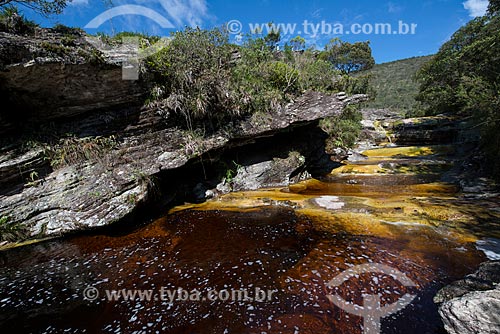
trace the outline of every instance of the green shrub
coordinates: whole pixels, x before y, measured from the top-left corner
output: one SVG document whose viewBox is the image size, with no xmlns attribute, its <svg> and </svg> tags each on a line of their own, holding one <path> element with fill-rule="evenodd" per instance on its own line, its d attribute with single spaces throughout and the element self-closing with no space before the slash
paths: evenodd
<svg viewBox="0 0 500 334">
<path fill-rule="evenodd" d="M 373 98 L 376 93 L 373 89 L 371 85 L 371 74 L 366 74 L 355 76 L 351 76 L 344 74 L 340 74 L 336 79 L 334 85 L 334 90 L 339 91 L 345 92 L 348 94 L 368 94 Z"/>
<path fill-rule="evenodd" d="M 279 88 L 279 84 L 271 82 L 270 78 L 273 67 L 271 64 L 277 60 L 273 53 L 262 38 L 250 39 L 245 42 L 244 46 L 238 49 L 241 58 L 233 67 L 231 71 L 231 86 L 233 88 L 236 107 L 242 114 L 246 114 L 262 112 L 267 112 L 282 105 L 285 101 L 286 92 L 283 91 L 283 87 Z M 279 77 L 274 79 L 279 81 Z"/>
<path fill-rule="evenodd" d="M 2 216 L 0 219 L 0 241 L 4 241 L 13 242 L 26 238 L 28 232 L 26 227 L 22 226 L 21 224 L 17 223 L 10 222 L 10 216 Z"/>
<path fill-rule="evenodd" d="M 67 36 L 77 35 L 81 35 L 85 33 L 85 32 L 83 29 L 75 27 L 69 27 L 65 25 L 61 24 L 57 24 L 52 27 L 52 30 L 57 33 L 66 35 Z"/>
<path fill-rule="evenodd" d="M 184 31 L 174 33 L 167 47 L 148 58 L 146 62 L 147 67 L 154 77 L 155 86 L 152 93 L 154 99 L 163 99 L 163 104 L 170 114 L 182 116 L 185 120 L 188 128 L 193 129 L 195 125 L 200 123 L 214 127 L 220 122 L 236 113 L 233 107 L 232 93 L 229 87 L 230 77 L 230 70 L 231 50 L 228 43 L 228 33 L 220 29 L 205 30 L 188 28 Z"/>
<path fill-rule="evenodd" d="M 274 61 L 267 63 L 267 71 L 268 73 L 267 78 L 272 86 L 272 87 L 281 91 L 285 94 L 288 93 L 297 93 L 299 88 L 299 74 L 298 70 L 289 65 L 282 61 Z"/>
<path fill-rule="evenodd" d="M 72 47 L 76 46 L 77 40 L 75 36 L 70 35 L 66 35 L 61 38 L 61 44 L 65 46 Z"/>
<path fill-rule="evenodd" d="M 35 30 L 38 26 L 35 22 L 27 19 L 22 15 L 20 13 L 17 7 L 11 6 L 6 6 L 1 8 L 0 13 L 0 31 L 18 34 L 33 34 Z"/>
<path fill-rule="evenodd" d="M 45 147 L 45 155 L 50 162 L 52 167 L 56 168 L 89 160 L 97 160 L 103 157 L 108 152 L 115 148 L 118 144 L 116 139 L 114 136 L 106 137 L 96 137 L 78 138 L 70 135 L 69 137 L 61 139 L 57 144 Z"/>
<path fill-rule="evenodd" d="M 361 122 L 362 116 L 355 106 L 350 105 L 344 109 L 341 115 L 324 119 L 320 123 L 320 128 L 328 134 L 329 138 L 327 141 L 327 151 L 332 151 L 333 148 L 339 147 L 348 148 L 353 147 L 361 131 L 362 127 Z"/>
<path fill-rule="evenodd" d="M 330 63 L 320 59 L 316 59 L 311 53 L 308 52 L 298 56 L 297 62 L 300 70 L 300 84 L 302 90 L 312 90 L 317 91 L 330 92 L 334 90 L 334 83 L 338 73 L 332 67 Z"/>
<path fill-rule="evenodd" d="M 58 43 L 54 43 L 46 42 L 45 41 L 40 44 L 40 47 L 56 56 L 60 56 L 62 57 L 67 55 L 70 53 L 70 49 L 67 47 Z"/>
<path fill-rule="evenodd" d="M 121 44 L 124 38 L 138 38 L 141 49 L 144 49 L 158 42 L 161 38 L 158 36 L 150 35 L 142 33 L 134 32 L 120 32 L 112 36 L 101 32 L 97 32 L 96 36 L 101 39 L 102 42 L 109 45 L 116 45 Z"/>
</svg>

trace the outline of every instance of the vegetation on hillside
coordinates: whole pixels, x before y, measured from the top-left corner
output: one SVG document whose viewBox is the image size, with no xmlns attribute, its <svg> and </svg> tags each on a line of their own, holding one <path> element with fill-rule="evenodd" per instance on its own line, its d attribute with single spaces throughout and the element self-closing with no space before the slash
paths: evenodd
<svg viewBox="0 0 500 334">
<path fill-rule="evenodd" d="M 0 243 L 5 241 L 10 242 L 14 242 L 21 239 L 26 238 L 27 234 L 27 228 L 19 223 L 10 222 L 10 216 L 0 216 Z"/>
<path fill-rule="evenodd" d="M 347 43 L 335 38 L 321 51 L 307 48 L 305 41 L 300 35 L 290 40 L 282 51 L 278 51 L 277 45 L 281 42 L 281 32 L 273 31 L 264 36 L 248 36 L 242 45 L 231 45 L 228 32 L 222 28 L 204 30 L 197 28 L 187 28 L 172 34 L 167 42 L 145 60 L 145 78 L 151 87 L 148 103 L 159 111 L 170 124 L 182 126 L 192 131 L 199 129 L 204 133 L 210 133 L 234 120 L 281 109 L 287 103 L 310 90 L 328 93 L 345 92 L 349 94 L 372 93 L 368 75 L 362 75 L 375 64 L 368 42 Z M 121 33 L 115 36 L 97 35 L 103 42 L 113 45 L 121 42 L 122 37 L 139 37 L 141 49 L 145 49 L 159 41 L 159 37 L 130 33 Z M 41 1 L 11 1 L 34 6 L 43 13 L 59 13 L 68 1 Z M 3 17 L 7 26 L 14 16 L 18 22 L 27 22 L 30 26 L 35 24 L 24 19 L 14 6 L 2 6 L 0 25 Z M 59 25 L 52 30 L 61 34 L 69 41 L 70 34 L 74 29 Z M 65 47 L 45 43 L 44 47 L 54 53 L 63 52 Z M 338 140 L 343 134 L 335 134 L 341 136 L 334 140 L 345 145 L 353 140 Z M 350 112 L 342 116 L 344 120 L 351 115 L 355 121 L 359 117 Z M 345 131 L 338 126 L 346 123 L 342 121 L 334 128 Z M 344 129 L 352 135 L 351 127 Z M 18 33 L 20 31 L 5 29 L 10 32 Z"/>
<path fill-rule="evenodd" d="M 329 139 L 326 144 L 326 148 L 327 152 L 332 152 L 336 147 L 349 148 L 354 146 L 362 129 L 361 121 L 363 117 L 361 113 L 357 110 L 357 107 L 350 105 L 345 108 L 340 116 L 338 117 L 327 118 L 320 121 L 320 128 L 329 135 Z"/>
<path fill-rule="evenodd" d="M 35 29 L 38 25 L 34 22 L 25 18 L 19 11 L 17 7 L 11 6 L 5 6 L 1 7 L 0 14 L 0 31 L 4 32 L 8 32 L 20 34 L 29 34 L 33 33 Z"/>
<path fill-rule="evenodd" d="M 227 32 L 223 29 L 204 30 L 188 28 L 183 31 L 174 33 L 166 48 L 146 59 L 147 71 L 153 75 L 154 86 L 152 90 L 151 102 L 157 107 L 166 118 L 184 120 L 189 130 L 200 126 L 211 131 L 227 120 L 256 113 L 263 113 L 281 108 L 287 102 L 309 90 L 321 91 L 331 93 L 343 91 L 349 94 L 369 92 L 368 80 L 365 76 L 353 77 L 349 73 L 358 72 L 369 67 L 373 60 L 368 43 L 344 44 L 341 52 L 335 51 L 329 46 L 322 53 L 305 47 L 305 43 L 298 37 L 292 40 L 290 45 L 286 45 L 284 51 L 276 51 L 276 45 L 280 40 L 279 33 L 256 38 L 247 38 L 242 47 L 230 44 Z M 354 51 L 358 46 L 362 45 L 363 52 L 354 57 L 348 58 L 349 45 Z"/>
<path fill-rule="evenodd" d="M 334 38 L 325 46 L 325 50 L 320 54 L 320 58 L 328 61 L 338 70 L 345 74 L 348 74 L 370 69 L 374 66 L 375 62 L 372 53 L 369 41 L 365 42 L 357 42 L 352 44 L 348 42 L 343 42 L 338 38 Z"/>
<path fill-rule="evenodd" d="M 415 57 L 376 65 L 368 72 L 371 76 L 371 84 L 376 94 L 373 100 L 367 103 L 365 107 L 379 109 L 384 108 L 401 113 L 408 117 L 417 116 L 422 116 L 422 107 L 415 99 L 419 91 L 419 84 L 416 78 L 416 74 L 425 63 L 431 60 L 432 56 L 425 56 L 423 57 Z"/>
<path fill-rule="evenodd" d="M 481 129 L 483 150 L 488 154 L 490 171 L 496 178 L 500 180 L 500 33 L 500 0 L 490 2 L 489 12 L 486 16 L 476 18 L 457 31 L 448 42 L 443 45 L 436 56 L 422 68 L 418 75 L 422 83 L 418 97 L 418 100 L 425 104 L 427 114 L 432 115 L 445 112 L 474 117 L 476 128 Z"/>
</svg>

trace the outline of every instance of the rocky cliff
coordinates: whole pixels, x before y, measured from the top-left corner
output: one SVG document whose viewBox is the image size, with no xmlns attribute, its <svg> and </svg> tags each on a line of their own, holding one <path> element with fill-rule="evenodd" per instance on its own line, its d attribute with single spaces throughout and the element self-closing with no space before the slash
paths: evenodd
<svg viewBox="0 0 500 334">
<path fill-rule="evenodd" d="M 255 116 L 236 121 L 215 133 L 204 135 L 168 126 L 156 110 L 143 106 L 147 81 L 122 81 L 121 54 L 103 53 L 95 49 L 80 31 L 59 32 L 50 30 L 40 30 L 35 37 L 22 37 L 0 32 L 0 87 L 2 96 L 7 103 L 0 116 L 3 125 L 0 131 L 2 137 L 0 165 L 0 217 L 18 232 L 12 240 L 60 235 L 64 233 L 108 225 L 122 220 L 154 201 L 164 203 L 176 199 L 181 200 L 186 193 L 202 192 L 194 197 L 213 196 L 217 182 L 229 183 L 227 174 L 233 167 L 220 167 L 221 163 L 230 164 L 238 153 L 252 146 L 252 158 L 242 160 L 245 168 L 268 161 L 275 163 L 263 165 L 265 169 L 281 166 L 273 181 L 264 179 L 262 185 L 289 182 L 289 177 L 295 170 L 315 172 L 317 162 L 330 160 L 321 149 L 322 135 L 317 136 L 316 124 L 319 119 L 340 113 L 346 105 L 364 100 L 366 96 L 327 95 L 309 92 L 283 109 L 259 117 Z M 279 135 L 288 147 L 272 148 L 272 143 L 265 140 Z M 239 189 L 248 187 L 243 181 L 233 185 Z M 299 150 L 299 156 L 288 154 L 293 150 Z M 230 191 L 230 185 L 221 191 Z"/>
<path fill-rule="evenodd" d="M 140 96 L 146 92 L 138 81 L 130 81 L 122 80 L 121 63 L 122 55 L 116 52 L 104 53 L 98 50 L 88 42 L 88 38 L 80 30 L 72 29 L 62 32 L 49 29 L 38 29 L 35 36 L 23 36 L 0 32 L 0 86 L 3 102 L 10 107 L 3 109 L 1 117 L 3 132 L 17 129 L 20 122 L 26 123 L 26 121 L 43 122 L 76 116 L 99 110 L 140 104 Z"/>
</svg>

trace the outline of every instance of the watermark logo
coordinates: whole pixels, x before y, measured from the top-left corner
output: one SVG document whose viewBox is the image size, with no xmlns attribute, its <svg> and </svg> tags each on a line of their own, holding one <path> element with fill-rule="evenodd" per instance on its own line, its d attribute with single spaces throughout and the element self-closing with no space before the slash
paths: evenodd
<svg viewBox="0 0 500 334">
<path fill-rule="evenodd" d="M 240 21 L 236 20 L 230 20 L 226 25 L 227 31 L 231 34 L 235 35 L 240 34 L 243 30 L 243 25 Z"/>
<path fill-rule="evenodd" d="M 413 301 L 416 296 L 414 295 L 406 294 L 396 302 L 392 304 L 381 306 L 380 295 L 373 295 L 363 294 L 363 307 L 346 301 L 337 295 L 328 295 L 329 300 L 338 307 L 352 314 L 363 318 L 364 334 L 376 334 L 380 333 L 381 321 L 382 318 L 395 313 L 403 309 Z M 362 264 L 346 270 L 330 281 L 327 286 L 331 288 L 338 287 L 351 278 L 357 278 L 360 274 L 373 273 L 384 274 L 398 281 L 407 287 L 416 287 L 416 284 L 409 279 L 405 274 L 389 266 L 381 264 Z"/>
<path fill-rule="evenodd" d="M 273 297 L 277 290 L 262 289 L 258 287 L 254 289 L 230 289 L 201 291 L 197 289 L 189 290 L 183 288 L 169 289 L 162 287 L 157 290 L 150 289 L 146 290 L 132 290 L 128 289 L 112 290 L 104 290 L 104 294 L 101 294 L 99 290 L 94 286 L 87 286 L 82 293 L 84 300 L 91 302 L 104 300 L 105 301 L 165 301 L 172 304 L 176 302 L 195 302 L 218 301 L 254 302 L 261 303 L 272 301 Z"/>
<path fill-rule="evenodd" d="M 142 49 L 140 47 L 140 37 L 123 37 L 121 46 L 111 48 L 103 43 L 98 37 L 90 37 L 88 40 L 94 47 L 105 54 L 113 50 L 115 54 L 121 54 L 122 68 L 122 79 L 127 80 L 134 81 L 139 79 L 139 70 L 140 60 L 144 59 L 158 52 L 168 44 L 169 39 L 164 37 L 152 45 Z M 167 18 L 154 10 L 143 6 L 135 5 L 122 5 L 110 9 L 97 16 L 84 26 L 87 29 L 97 29 L 106 22 L 111 20 L 116 17 L 127 15 L 136 15 L 148 18 L 159 25 L 163 29 L 170 29 L 175 27 Z"/>
<path fill-rule="evenodd" d="M 150 19 L 155 22 L 164 29 L 171 28 L 175 28 L 175 26 L 166 18 L 154 10 L 143 6 L 135 5 L 122 5 L 110 9 L 102 13 L 90 21 L 84 28 L 87 29 L 96 29 L 106 22 L 116 17 L 127 15 L 136 15 L 143 16 Z"/>
<path fill-rule="evenodd" d="M 98 299 L 99 297 L 99 291 L 97 288 L 90 286 L 89 286 L 84 289 L 83 294 L 84 300 L 90 301 L 94 301 Z"/>
<path fill-rule="evenodd" d="M 396 24 L 387 22 L 381 23 L 354 23 L 350 25 L 346 25 L 340 22 L 332 23 L 324 20 L 319 22 L 313 22 L 306 20 L 301 23 L 248 23 L 248 32 L 253 35 L 259 35 L 265 33 L 275 33 L 279 32 L 284 35 L 301 35 L 307 37 L 315 38 L 321 36 L 363 35 L 416 35 L 418 25 L 415 23 L 409 23 L 399 20 Z M 244 31 L 244 26 L 240 20 L 231 20 L 226 25 L 228 32 L 234 35 L 239 35 Z"/>
</svg>

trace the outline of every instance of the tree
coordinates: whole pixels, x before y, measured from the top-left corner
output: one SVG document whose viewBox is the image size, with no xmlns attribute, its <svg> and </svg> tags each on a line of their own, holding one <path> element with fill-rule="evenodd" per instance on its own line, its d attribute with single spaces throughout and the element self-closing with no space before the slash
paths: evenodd
<svg viewBox="0 0 500 334">
<path fill-rule="evenodd" d="M 427 105 L 428 113 L 435 114 L 445 112 L 465 112 L 480 109 L 484 113 L 484 108 L 477 108 L 478 96 L 471 96 L 477 92 L 477 88 L 481 86 L 480 91 L 484 92 L 488 91 L 495 92 L 500 81 L 500 37 L 498 33 L 500 26 L 500 15 L 492 17 L 480 17 L 473 20 L 456 32 L 449 41 L 442 46 L 434 58 L 422 67 L 417 76 L 421 83 L 420 92 L 417 99 Z M 495 94 L 490 97 L 495 98 Z"/>
<path fill-rule="evenodd" d="M 490 0 L 489 2 L 488 13 L 492 15 L 499 12 L 500 10 L 500 0 Z"/>
<path fill-rule="evenodd" d="M 341 41 L 339 38 L 333 38 L 325 47 L 325 49 L 320 56 L 323 59 L 329 62 L 338 70 L 339 70 L 345 74 L 371 69 L 375 63 L 369 41 L 363 42 L 357 42 L 353 44 Z"/>
<path fill-rule="evenodd" d="M 303 37 L 299 36 L 297 36 L 290 40 L 290 46 L 291 46 L 293 51 L 299 51 L 304 50 L 306 45 L 306 41 Z"/>
<path fill-rule="evenodd" d="M 68 3 L 73 0 L 0 0 L 0 7 L 8 5 L 21 5 L 29 8 L 35 11 L 44 15 L 56 14 L 60 14 L 66 7 Z"/>
<path fill-rule="evenodd" d="M 428 114 L 436 114 L 444 112 L 467 116 L 472 116 L 476 124 L 473 128 L 481 130 L 483 149 L 487 154 L 491 174 L 500 180 L 500 33 L 500 16 L 498 11 L 483 17 L 476 18 L 460 29 L 452 36 L 451 40 L 444 44 L 430 62 L 423 66 L 417 77 L 422 82 L 417 99 L 426 105 Z M 499 1 L 492 1 L 489 7 L 498 5 Z"/>
<path fill-rule="evenodd" d="M 281 40 L 281 33 L 280 29 L 276 28 L 272 22 L 268 23 L 268 28 L 269 32 L 268 33 L 264 38 L 264 40 L 267 46 L 273 51 L 277 49 L 277 46 Z"/>
</svg>

